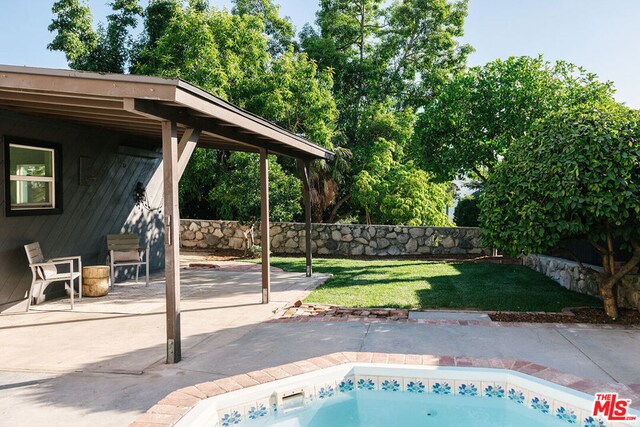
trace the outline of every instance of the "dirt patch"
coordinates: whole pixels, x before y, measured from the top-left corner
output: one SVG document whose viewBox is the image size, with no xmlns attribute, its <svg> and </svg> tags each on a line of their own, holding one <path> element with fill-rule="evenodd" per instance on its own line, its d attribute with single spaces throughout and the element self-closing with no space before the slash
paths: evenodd
<svg viewBox="0 0 640 427">
<path fill-rule="evenodd" d="M 245 257 L 244 251 L 236 250 L 222 250 L 211 253 L 211 252 L 204 256 L 204 259 L 211 261 L 227 261 L 249 259 L 258 258 L 259 255 L 254 256 L 253 254 L 249 254 Z"/>
<path fill-rule="evenodd" d="M 182 253 L 189 256 L 197 257 L 201 260 L 206 261 L 229 261 L 246 260 L 250 259 L 259 258 L 259 254 L 255 256 L 250 254 L 248 256 L 244 256 L 244 250 L 231 250 L 233 249 L 210 251 L 212 250 L 202 250 L 200 251 L 191 249 L 189 250 L 184 250 L 183 248 Z"/>
<path fill-rule="evenodd" d="M 399 320 L 408 318 L 408 310 L 391 308 L 351 308 L 321 304 L 304 304 L 300 301 L 296 301 L 293 306 L 285 310 L 281 318 L 306 317 L 320 317 L 343 318 L 365 318 L 376 319 Z"/>
<path fill-rule="evenodd" d="M 580 308 L 570 309 L 565 312 L 561 313 L 502 312 L 490 313 L 490 317 L 493 321 L 510 322 L 551 323 L 576 323 L 599 324 L 630 325 L 640 325 L 640 312 L 636 310 L 626 309 L 619 309 L 619 318 L 614 321 L 607 316 L 603 309 L 594 307 L 592 308 Z"/>
<path fill-rule="evenodd" d="M 501 322 L 551 323 L 578 324 L 640 325 L 640 312 L 628 309 L 620 309 L 618 321 L 613 321 L 608 318 L 603 310 L 599 308 L 577 308 L 566 310 L 560 313 L 530 312 L 498 312 L 488 313 L 492 321 Z M 408 319 L 408 310 L 381 308 L 351 308 L 321 304 L 307 304 L 297 301 L 293 306 L 289 307 L 282 312 L 281 318 L 313 317 L 346 318 L 361 318 L 395 320 Z"/>
</svg>

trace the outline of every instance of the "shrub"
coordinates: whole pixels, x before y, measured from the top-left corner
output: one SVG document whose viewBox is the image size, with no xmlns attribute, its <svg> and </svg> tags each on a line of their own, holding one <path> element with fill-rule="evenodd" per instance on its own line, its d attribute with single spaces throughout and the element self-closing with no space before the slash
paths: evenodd
<svg viewBox="0 0 640 427">
<path fill-rule="evenodd" d="M 478 198 L 472 195 L 469 195 L 459 200 L 454 211 L 454 221 L 457 226 L 468 227 L 479 227 L 479 217 L 480 211 Z"/>
<path fill-rule="evenodd" d="M 584 104 L 576 108 L 561 110 L 536 123 L 529 132 L 515 143 L 487 181 L 480 200 L 482 236 L 484 242 L 514 255 L 521 252 L 538 253 L 560 246 L 564 239 L 585 238 L 603 255 L 603 271 L 597 273 L 599 289 L 607 314 L 612 318 L 618 317 L 614 286 L 640 262 L 640 113 L 615 103 Z M 615 265 L 615 258 L 624 249 L 632 250 L 633 254 L 630 260 L 618 269 Z"/>
</svg>

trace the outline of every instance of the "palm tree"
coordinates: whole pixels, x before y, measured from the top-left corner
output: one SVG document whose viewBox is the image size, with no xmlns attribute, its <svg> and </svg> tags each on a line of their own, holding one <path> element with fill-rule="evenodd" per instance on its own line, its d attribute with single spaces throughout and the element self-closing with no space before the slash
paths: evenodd
<svg viewBox="0 0 640 427">
<path fill-rule="evenodd" d="M 310 168 L 310 179 L 311 183 L 310 190 L 311 200 L 313 215 L 313 221 L 317 223 L 323 223 L 324 213 L 330 206 L 335 204 L 329 218 L 329 222 L 333 222 L 340 206 L 346 202 L 350 196 L 349 194 L 336 202 L 337 197 L 339 193 L 340 186 L 344 184 L 346 175 L 350 169 L 349 159 L 353 156 L 349 149 L 341 147 L 333 148 L 336 157 L 330 162 L 323 160 L 314 161 Z"/>
</svg>

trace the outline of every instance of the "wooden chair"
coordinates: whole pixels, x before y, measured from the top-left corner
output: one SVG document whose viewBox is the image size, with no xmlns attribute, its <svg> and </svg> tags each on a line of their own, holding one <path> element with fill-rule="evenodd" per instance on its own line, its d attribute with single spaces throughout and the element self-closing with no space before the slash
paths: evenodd
<svg viewBox="0 0 640 427">
<path fill-rule="evenodd" d="M 112 287 L 115 283 L 115 268 L 125 266 L 135 266 L 136 276 L 136 283 L 138 282 L 140 266 L 145 265 L 146 283 L 147 287 L 149 284 L 149 256 L 150 248 L 148 244 L 145 250 L 140 246 L 139 237 L 134 234 L 111 234 L 107 236 L 107 243 L 109 254 L 109 258 L 111 281 Z"/>
<path fill-rule="evenodd" d="M 75 279 L 79 279 L 78 292 L 80 301 L 82 298 L 82 262 L 80 256 L 66 257 L 45 260 L 39 242 L 35 242 L 24 246 L 32 273 L 32 283 L 29 291 L 27 307 L 26 311 L 28 312 L 33 301 L 34 293 L 37 286 L 36 297 L 36 302 L 40 301 L 47 286 L 52 283 L 59 282 L 69 283 L 71 304 L 72 311 L 74 307 L 74 283 Z M 68 265 L 69 272 L 58 272 L 58 266 Z M 77 269 L 74 268 L 74 261 L 77 261 Z"/>
</svg>

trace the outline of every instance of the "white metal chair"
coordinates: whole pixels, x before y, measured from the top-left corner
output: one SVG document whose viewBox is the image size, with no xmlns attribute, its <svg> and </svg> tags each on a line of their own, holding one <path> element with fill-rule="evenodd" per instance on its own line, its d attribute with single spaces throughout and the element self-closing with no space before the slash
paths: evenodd
<svg viewBox="0 0 640 427">
<path fill-rule="evenodd" d="M 79 299 L 82 300 L 82 262 L 80 256 L 56 258 L 45 260 L 39 242 L 35 242 L 24 246 L 32 273 L 32 283 L 29 291 L 27 307 L 26 311 L 28 312 L 33 301 L 35 290 L 36 299 L 36 303 L 42 299 L 45 289 L 49 284 L 57 282 L 65 282 L 65 288 L 68 283 L 72 311 L 74 307 L 74 283 L 75 279 L 79 279 L 78 291 Z M 68 265 L 69 272 L 58 272 L 58 266 Z M 74 268 L 74 261 L 77 261 L 77 269 Z"/>
<path fill-rule="evenodd" d="M 149 286 L 149 256 L 150 248 L 148 244 L 145 250 L 140 245 L 139 237 L 134 234 L 111 234 L 107 236 L 107 244 L 109 252 L 109 257 L 111 285 L 115 285 L 115 268 L 125 266 L 135 266 L 136 278 L 136 283 L 138 282 L 140 266 L 145 265 L 146 285 Z"/>
</svg>

